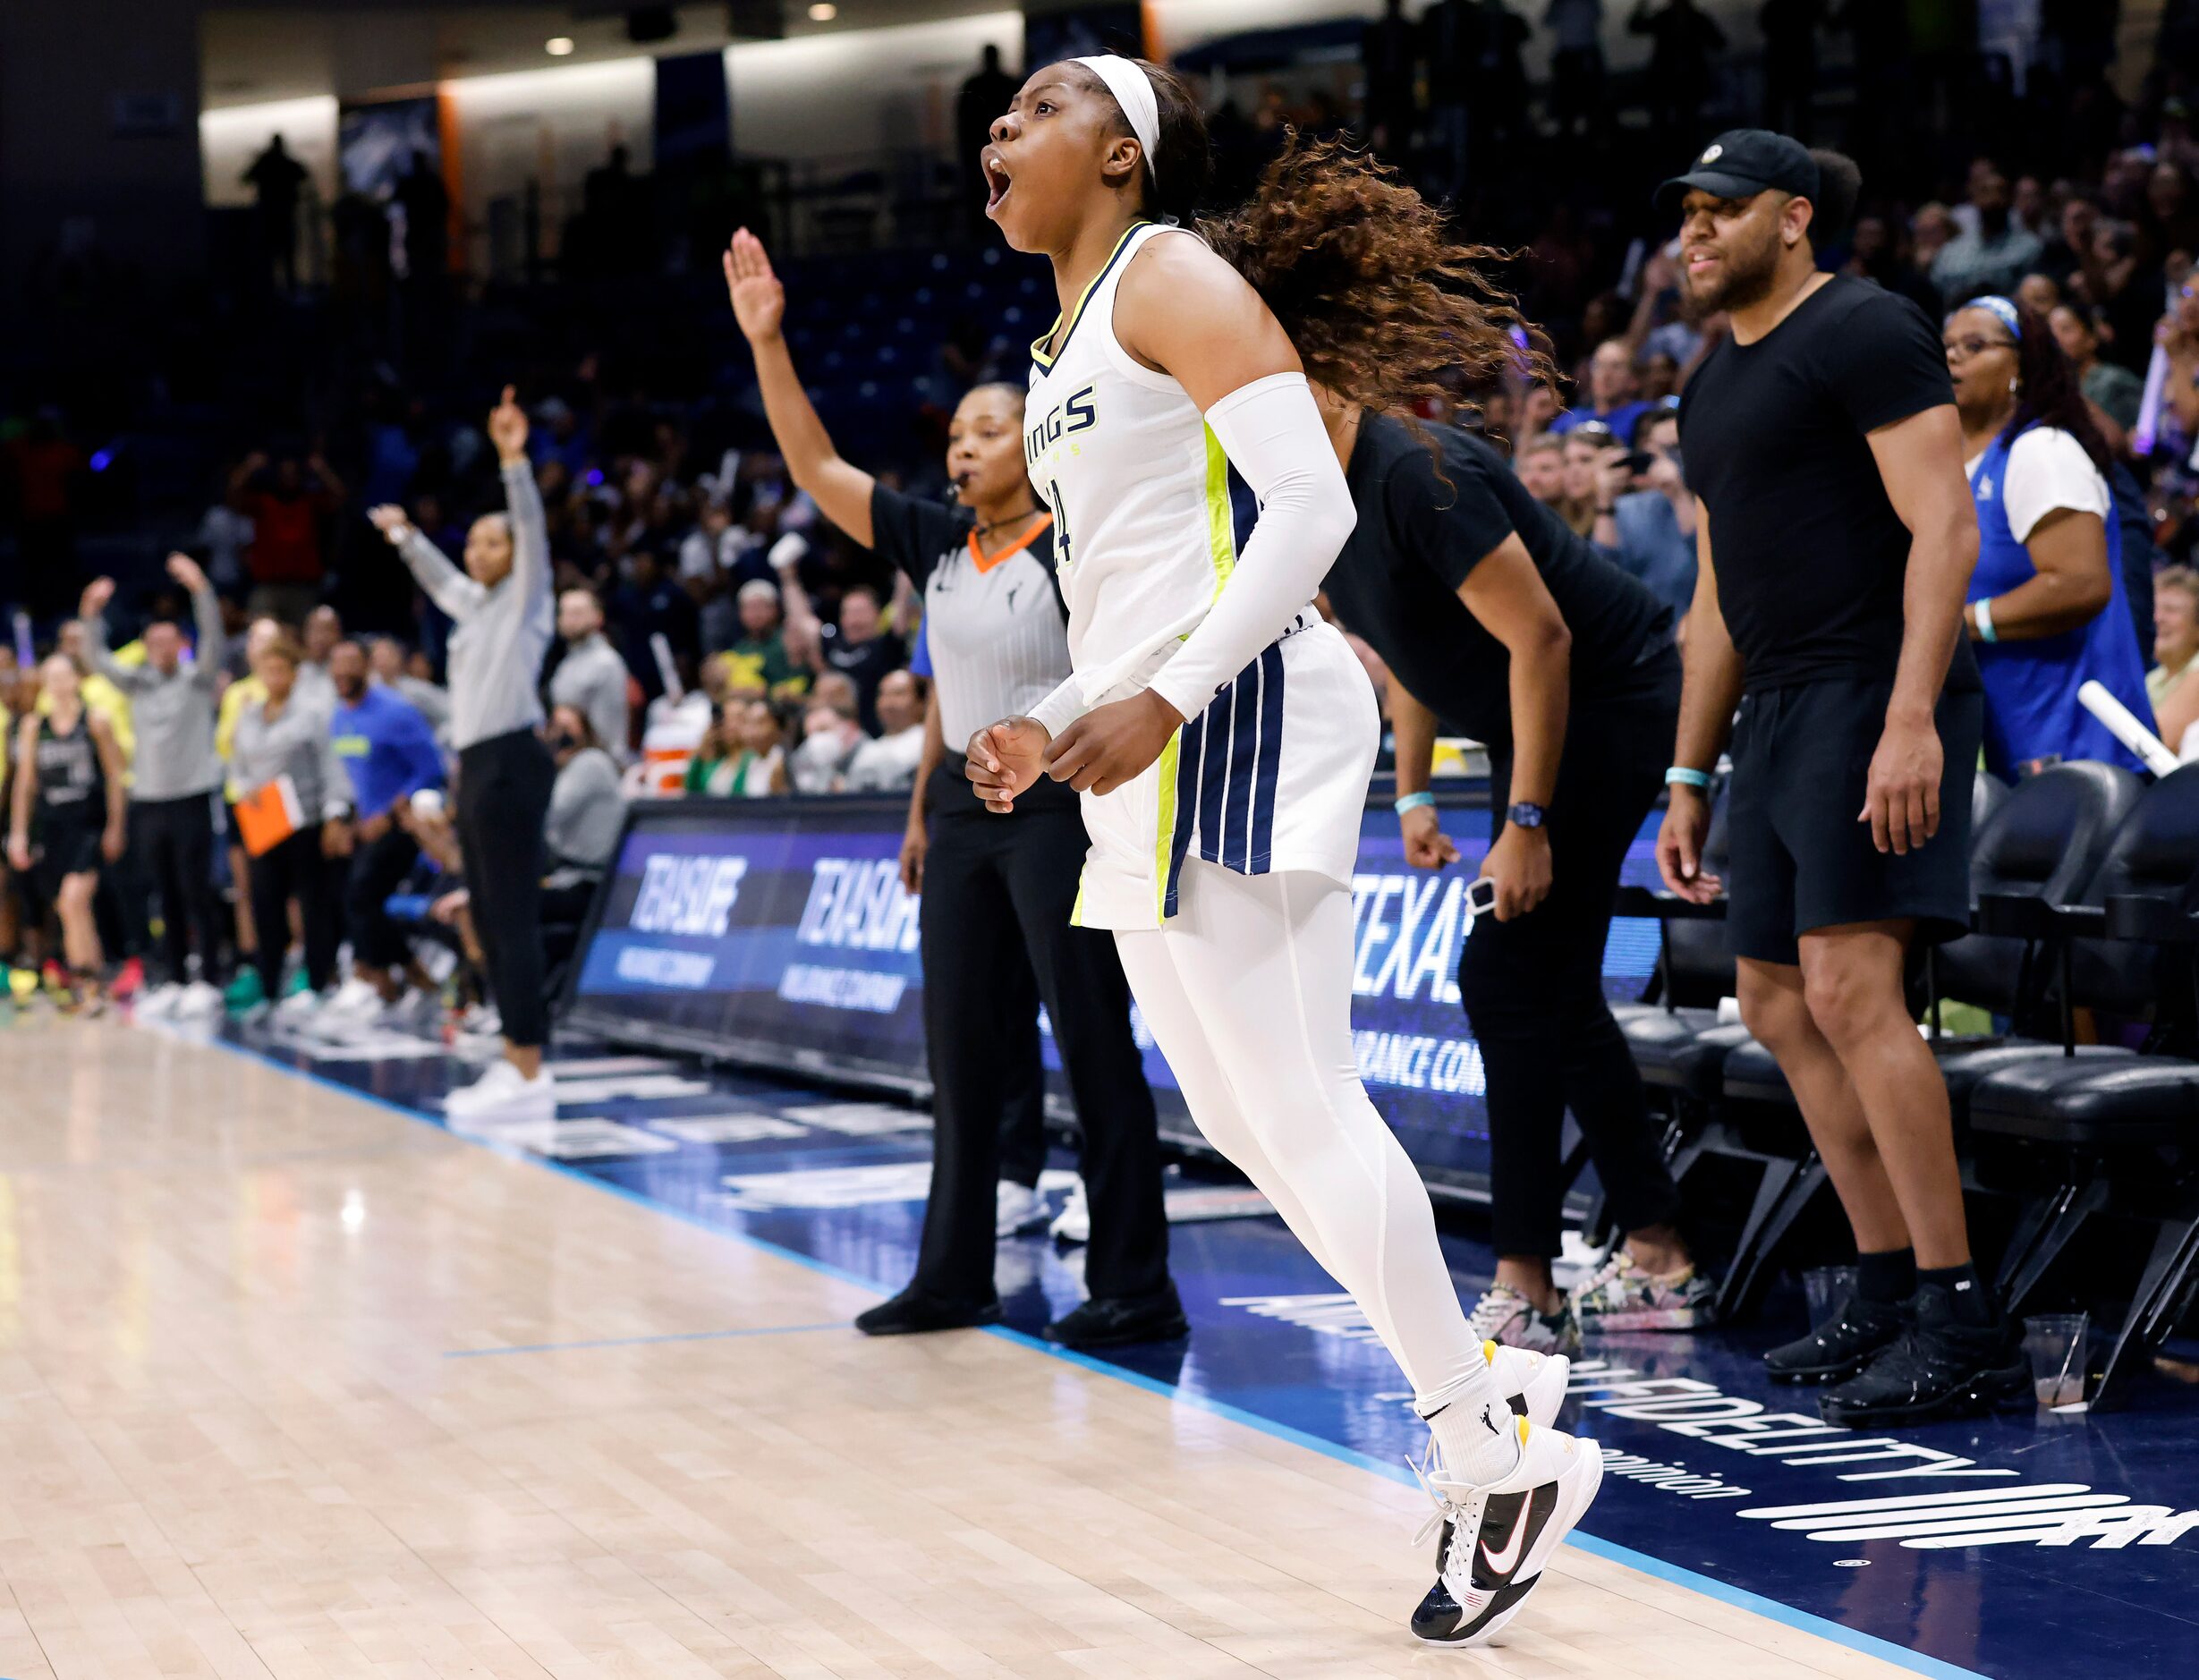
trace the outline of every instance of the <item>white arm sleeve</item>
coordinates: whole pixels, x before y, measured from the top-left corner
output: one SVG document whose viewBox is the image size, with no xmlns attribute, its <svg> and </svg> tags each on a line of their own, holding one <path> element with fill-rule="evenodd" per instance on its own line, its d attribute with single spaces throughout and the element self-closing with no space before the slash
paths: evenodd
<svg viewBox="0 0 2199 1680">
<path fill-rule="evenodd" d="M 1206 424 L 1258 499 L 1259 514 L 1252 531 L 1210 610 L 1148 685 L 1187 719 L 1196 716 L 1309 605 L 1356 522 L 1350 493 L 1306 378 L 1299 372 L 1261 378 L 1225 396 L 1206 412 Z"/>
<path fill-rule="evenodd" d="M 1049 735 L 1057 737 L 1088 708 L 1078 680 L 1073 674 L 1033 707 L 1029 715 L 1048 729 Z"/>
</svg>

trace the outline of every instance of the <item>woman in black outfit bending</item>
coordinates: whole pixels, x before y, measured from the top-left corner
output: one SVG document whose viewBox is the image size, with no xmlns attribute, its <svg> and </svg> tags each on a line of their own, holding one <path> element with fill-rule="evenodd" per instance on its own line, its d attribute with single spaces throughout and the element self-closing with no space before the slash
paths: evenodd
<svg viewBox="0 0 2199 1680">
<path fill-rule="evenodd" d="M 1129 1022 L 1129 992 L 1108 935 L 1069 925 L 1088 841 L 1074 793 L 1049 782 L 1003 821 L 970 797 L 960 755 L 930 751 L 930 834 L 922 868 L 921 931 L 927 1042 L 935 1091 L 934 1169 L 915 1278 L 902 1294 L 858 1317 L 857 1328 L 876 1335 L 991 1323 L 1001 1316 L 993 1282 L 998 1134 L 1016 1058 L 1002 1046 L 1024 1028 L 1010 1013 L 1029 1011 L 1029 980 L 1017 977 L 1026 957 L 1048 1010 L 1083 1128 L 1083 1168 L 1091 1206 L 1090 1300 L 1045 1329 L 1048 1339 L 1080 1348 L 1168 1339 L 1188 1329 L 1167 1265 L 1167 1242 L 1154 1107 Z M 724 260 L 733 307 L 753 351 L 768 418 L 793 479 L 847 535 L 887 557 L 923 591 L 940 741 L 963 742 L 997 717 L 1024 713 L 1069 674 L 1065 614 L 1053 579 L 1050 522 L 1031 491 L 1022 452 L 1023 392 L 1006 385 L 983 386 L 964 396 L 951 425 L 947 464 L 960 505 L 953 509 L 896 493 L 839 456 L 804 392 L 781 332 L 785 294 L 760 242 L 742 230 Z"/>
<path fill-rule="evenodd" d="M 1252 206 L 1204 232 L 1244 270 L 1289 333 L 1315 386 L 1354 498 L 1358 524 L 1324 584 L 1330 606 L 1390 666 L 1400 816 L 1408 862 L 1431 870 L 1457 860 L 1425 790 L 1438 721 L 1490 748 L 1492 845 L 1479 872 L 1496 884 L 1494 915 L 1479 918 L 1462 950 L 1459 988 L 1485 1066 L 1497 1277 L 1469 1319 L 1483 1338 L 1545 1353 L 1578 1352 L 1583 1321 L 1601 1329 L 1685 1328 L 1708 1320 L 1710 1294 L 1673 1224 L 1680 1209 L 1629 1049 L 1602 996 L 1601 963 L 1621 866 L 1661 787 L 1681 675 L 1668 610 L 1533 498 L 1493 447 L 1469 431 L 1398 419 L 1413 403 L 1448 395 L 1439 378 L 1489 333 L 1452 329 L 1468 320 L 1524 322 L 1473 271 L 1485 252 L 1452 242 L 1437 212 L 1372 160 L 1320 142 L 1287 150 Z M 1320 197 L 1348 173 L 1357 191 L 1388 196 L 1396 225 L 1422 229 L 1421 276 L 1392 292 L 1380 357 L 1347 341 L 1321 300 L 1348 283 L 1356 255 L 1347 236 L 1323 225 Z M 1579 1120 L 1624 1240 L 1569 1299 L 1556 1289 L 1549 1263 L 1560 1250 L 1561 1126 L 1568 1106 Z M 1370 369 L 1416 369 L 1376 388 Z M 1465 372 L 1489 380 L 1512 370 L 1493 363 Z"/>
</svg>

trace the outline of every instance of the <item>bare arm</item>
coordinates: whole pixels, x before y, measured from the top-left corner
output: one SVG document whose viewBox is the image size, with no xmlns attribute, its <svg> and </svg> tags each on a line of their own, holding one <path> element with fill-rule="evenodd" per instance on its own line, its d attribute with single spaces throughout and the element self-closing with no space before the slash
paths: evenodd
<svg viewBox="0 0 2199 1680">
<path fill-rule="evenodd" d="M 1979 544 L 1974 504 L 1964 467 L 1956 409 L 1949 403 L 1870 432 L 1869 441 L 1889 500 L 1912 538 L 1905 576 L 1903 640 L 1883 734 L 1872 761 L 1865 807 L 1857 819 L 1870 821 L 1877 848 L 1903 854 L 1937 833 L 1943 753 L 1933 715 L 1961 627 L 1963 605 Z"/>
<path fill-rule="evenodd" d="M 1998 641 L 2031 640 L 2054 635 L 2089 624 L 2112 599 L 2113 581 L 2109 564 L 2105 524 L 2099 514 L 2059 508 L 2044 516 L 2024 544 L 2036 575 L 1990 601 L 1990 615 Z M 1976 641 L 1979 628 L 1974 608 L 1965 607 L 1963 615 L 1966 631 Z"/>
<path fill-rule="evenodd" d="M 929 837 L 924 818 L 929 785 L 945 753 L 938 694 L 935 682 L 928 696 L 922 747 L 911 794 L 908 818 L 899 860 L 900 877 L 905 892 L 914 894 L 921 891 Z"/>
<path fill-rule="evenodd" d="M 1707 772 L 1713 768 L 1725 745 L 1743 687 L 1744 671 L 1718 602 L 1708 513 L 1698 498 L 1696 505 L 1697 580 L 1686 622 L 1682 700 L 1673 762 L 1677 766 Z"/>
<path fill-rule="evenodd" d="M 1684 635 L 1684 681 L 1673 763 L 1676 768 L 1709 774 L 1724 747 L 1745 675 L 1718 602 L 1707 508 L 1698 499 L 1694 506 L 1699 573 Z M 1718 895 L 1722 883 L 1702 869 L 1702 852 L 1708 830 L 1710 809 L 1705 789 L 1682 781 L 1669 784 L 1667 811 L 1656 843 L 1660 877 L 1672 891 L 1693 903 L 1708 904 Z"/>
<path fill-rule="evenodd" d="M 35 712 L 28 713 L 19 725 L 11 818 L 11 849 L 28 840 L 31 813 L 38 792 L 38 767 L 37 750 L 38 718 Z"/>
<path fill-rule="evenodd" d="M 735 317 L 751 345 L 768 421 L 794 483 L 811 495 L 825 516 L 864 547 L 872 546 L 871 497 L 875 479 L 842 458 L 805 392 L 783 335 L 785 292 L 760 241 L 744 228 L 735 233 L 723 262 Z"/>
<path fill-rule="evenodd" d="M 1511 800 L 1547 806 L 1554 796 L 1569 710 L 1570 632 L 1522 539 L 1516 532 L 1480 562 L 1456 590 L 1463 604 L 1509 653 L 1508 688 L 1513 731 Z"/>
<path fill-rule="evenodd" d="M 109 861 L 119 854 L 120 838 L 125 830 L 127 802 L 126 768 L 111 725 L 106 718 L 86 708 L 87 725 L 102 767 L 106 795 L 107 833 L 115 842 L 108 850 Z"/>
<path fill-rule="evenodd" d="M 1393 671 L 1388 695 L 1394 748 L 1396 792 L 1399 797 L 1426 791 L 1431 779 L 1433 751 L 1439 731 L 1439 722 L 1433 711 L 1405 688 Z"/>
<path fill-rule="evenodd" d="M 1393 673 L 1387 695 L 1394 743 L 1396 792 L 1400 799 L 1428 790 L 1439 722 L 1433 711 L 1405 688 Z M 1439 813 L 1431 802 L 1399 812 L 1400 835 L 1406 862 L 1413 867 L 1434 870 L 1458 860 L 1455 844 L 1442 832 Z"/>
</svg>

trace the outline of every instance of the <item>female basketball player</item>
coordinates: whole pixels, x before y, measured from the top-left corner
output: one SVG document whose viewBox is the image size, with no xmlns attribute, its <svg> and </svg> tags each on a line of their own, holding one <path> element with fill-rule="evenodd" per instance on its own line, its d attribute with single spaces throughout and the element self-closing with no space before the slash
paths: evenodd
<svg viewBox="0 0 2199 1680">
<path fill-rule="evenodd" d="M 958 752 L 932 773 L 920 920 L 928 1056 L 934 1082 L 935 1157 L 915 1276 L 908 1288 L 856 1318 L 868 1335 L 963 1328 L 1000 1318 L 994 1282 L 999 1131 L 1016 1082 L 998 1052 L 1003 1030 L 1023 1031 L 1043 996 L 1079 1114 L 1093 1218 L 1086 1277 L 1091 1298 L 1045 1330 L 1049 1339 L 1083 1348 L 1176 1338 L 1188 1328 L 1167 1266 L 1167 1235 L 1154 1107 L 1129 1020 L 1128 992 L 1115 950 L 1100 934 L 1068 926 L 1075 870 L 1089 844 L 1074 795 L 1051 785 L 1005 823 L 992 822 L 970 801 Z M 946 466 L 955 488 L 954 509 L 895 490 L 841 456 L 804 392 L 782 331 L 785 293 L 760 241 L 743 228 L 725 256 L 730 299 L 754 355 L 767 418 L 794 480 L 844 532 L 888 559 L 923 593 L 938 718 L 957 747 L 988 719 L 1035 703 L 1072 669 L 1052 572 L 1051 515 L 1035 504 L 1021 456 L 1023 395 L 1013 386 L 982 385 L 962 397 L 951 422 Z"/>
<path fill-rule="evenodd" d="M 66 1006 L 102 1007 L 102 949 L 93 908 L 101 870 L 122 856 L 125 840 L 123 761 L 107 719 L 92 711 L 81 699 L 80 674 L 67 654 L 55 653 L 38 670 L 50 710 L 24 716 L 19 726 L 8 855 L 11 865 L 31 890 L 40 916 L 49 905 L 59 920 L 69 976 Z"/>
<path fill-rule="evenodd" d="M 1354 524 L 1349 496 L 1295 348 L 1244 275 L 1172 221 L 1196 203 L 1210 166 L 1199 109 L 1174 76 L 1138 61 L 1098 56 L 1056 64 L 1028 80 L 984 152 L 989 212 L 1014 247 L 1050 256 L 1064 313 L 1039 344 L 1023 428 L 1030 476 L 1055 513 L 1058 568 L 1069 606 L 1073 676 L 1032 710 L 977 732 L 967 758 L 978 796 L 1005 812 L 1045 773 L 1080 790 L 1092 841 L 1074 919 L 1114 930 L 1127 975 L 1202 1133 L 1261 1190 L 1361 1308 L 1408 1376 L 1435 1440 L 1426 1477 L 1444 1515 L 1477 1545 L 1444 1548 L 1442 1575 L 1456 1614 L 1414 1619 L 1422 1637 L 1480 1643 L 1514 1616 L 1550 1551 L 1593 1498 L 1601 1464 L 1566 1435 L 1515 1423 L 1446 1270 L 1424 1186 L 1359 1083 L 1348 1017 L 1354 940 L 1349 885 L 1378 729 L 1372 692 L 1361 666 L 1311 601 Z M 1353 401 L 1386 409 L 1381 318 L 1422 276 L 1417 257 L 1341 174 L 1296 211 L 1310 229 L 1352 221 L 1329 306 L 1335 320 L 1363 323 L 1338 384 Z"/>
</svg>

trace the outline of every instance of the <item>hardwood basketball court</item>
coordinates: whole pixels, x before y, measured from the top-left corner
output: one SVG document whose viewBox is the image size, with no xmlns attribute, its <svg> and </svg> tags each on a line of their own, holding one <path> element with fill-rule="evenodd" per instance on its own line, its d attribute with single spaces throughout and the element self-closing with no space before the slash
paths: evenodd
<svg viewBox="0 0 2199 1680">
<path fill-rule="evenodd" d="M 1403 1626 L 1431 1570 L 1409 1539 L 1427 1509 L 1420 1495 L 1359 1467 L 999 1335 L 865 1342 L 845 1327 L 874 1291 L 240 1054 L 113 1023 L 26 1020 L 5 1036 L 9 1123 L 0 1133 L 0 1372 L 8 1450 L 0 1469 L 0 1673 L 7 1676 L 1366 1676 L 1449 1672 L 1678 1679 L 1900 1673 L 1876 1658 L 1572 1547 L 1499 1648 L 1469 1654 L 1419 1647 Z"/>
</svg>

